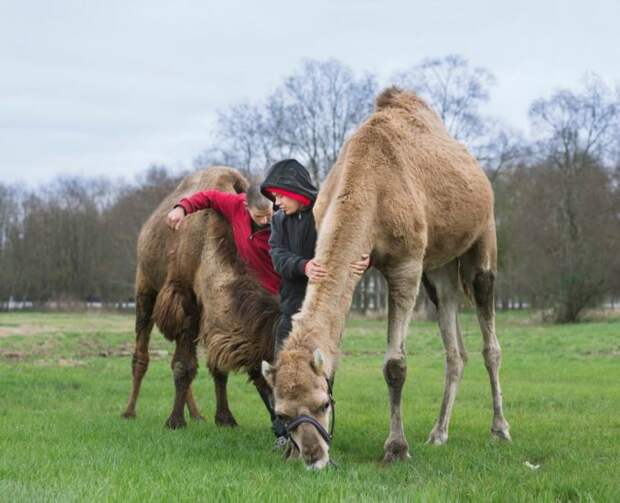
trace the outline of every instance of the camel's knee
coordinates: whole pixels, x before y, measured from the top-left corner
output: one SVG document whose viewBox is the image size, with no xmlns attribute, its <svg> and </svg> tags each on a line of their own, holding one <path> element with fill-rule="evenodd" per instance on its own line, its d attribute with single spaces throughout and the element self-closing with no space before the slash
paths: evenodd
<svg viewBox="0 0 620 503">
<path fill-rule="evenodd" d="M 401 390 L 406 379 L 406 369 L 407 371 L 406 361 L 404 357 L 394 358 L 389 359 L 385 362 L 383 370 L 385 381 L 390 389 Z"/>
<path fill-rule="evenodd" d="M 148 370 L 149 362 L 149 357 L 148 353 L 139 353 L 137 352 L 133 354 L 132 361 L 132 375 L 139 377 L 143 377 Z"/>
<path fill-rule="evenodd" d="M 448 376 L 451 380 L 460 380 L 462 376 L 465 364 L 465 360 L 463 358 L 461 354 L 458 350 L 449 350 L 446 355 L 446 369 Z"/>
<path fill-rule="evenodd" d="M 502 354 L 500 346 L 490 346 L 483 349 L 483 355 L 485 363 L 486 368 L 490 370 L 499 368 L 501 364 L 501 360 Z"/>
<path fill-rule="evenodd" d="M 175 382 L 185 382 L 189 381 L 191 383 L 196 375 L 197 373 L 197 366 L 196 362 L 188 361 L 177 360 L 172 362 L 172 367 L 173 375 Z"/>
<path fill-rule="evenodd" d="M 459 355 L 462 361 L 463 365 L 463 367 L 468 363 L 469 357 L 469 356 L 466 349 L 463 347 L 459 347 Z"/>
</svg>

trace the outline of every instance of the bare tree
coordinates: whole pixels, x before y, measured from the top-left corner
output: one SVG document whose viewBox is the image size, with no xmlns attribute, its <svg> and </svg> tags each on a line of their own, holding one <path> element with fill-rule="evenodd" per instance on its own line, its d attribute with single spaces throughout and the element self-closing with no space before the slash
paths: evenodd
<svg viewBox="0 0 620 503">
<path fill-rule="evenodd" d="M 0 184 L 0 302 L 7 301 L 16 294 L 16 282 L 17 278 L 13 260 L 13 255 L 12 244 L 18 236 L 18 232 L 20 219 L 20 212 L 21 192 L 16 188 Z"/>
<path fill-rule="evenodd" d="M 468 146 L 481 163 L 493 184 L 501 171 L 523 159 L 527 151 L 526 143 L 521 133 L 498 119 L 484 116 L 481 109 L 489 100 L 491 88 L 495 85 L 495 78 L 491 72 L 481 67 L 472 67 L 466 59 L 459 55 L 452 54 L 443 57 L 426 59 L 405 71 L 395 74 L 392 79 L 397 85 L 413 90 L 429 103 L 441 118 L 451 135 Z"/>
<path fill-rule="evenodd" d="M 239 104 L 233 106 L 218 115 L 216 138 L 219 147 L 206 149 L 196 162 L 197 166 L 222 161 L 254 172 L 261 171 L 279 159 L 295 156 L 307 166 L 315 182 L 319 184 L 334 162 L 346 138 L 371 111 L 377 87 L 374 77 L 367 75 L 358 77 L 347 67 L 335 60 L 322 61 L 308 60 L 303 65 L 300 71 L 290 76 L 260 105 Z"/>
<path fill-rule="evenodd" d="M 196 168 L 203 168 L 215 164 L 220 164 L 234 166 L 244 171 L 246 175 L 253 172 L 261 172 L 268 166 L 279 159 L 292 156 L 292 147 L 281 144 L 274 132 L 275 126 L 270 122 L 272 119 L 265 107 L 247 104 L 235 104 L 225 111 L 218 113 L 214 145 L 207 148 L 195 159 L 194 164 Z"/>
<path fill-rule="evenodd" d="M 283 84 L 269 97 L 267 107 L 269 114 L 272 134 L 277 138 L 280 145 L 289 147 L 304 160 L 315 182 L 319 184 L 334 163 L 347 137 L 372 111 L 377 85 L 375 78 L 368 74 L 357 78 L 350 68 L 335 60 L 322 61 L 308 60 L 303 65 L 301 71 L 287 78 Z"/>
<path fill-rule="evenodd" d="M 458 140 L 471 145 L 478 141 L 486 132 L 486 127 L 481 115 L 480 106 L 488 101 L 490 96 L 490 87 L 495 84 L 495 79 L 491 72 L 481 67 L 471 67 L 466 59 L 459 55 L 451 54 L 444 57 L 436 58 L 429 58 L 403 72 L 396 74 L 393 79 L 398 85 L 414 90 L 429 103 L 432 108 L 437 112 L 453 137 Z"/>
<path fill-rule="evenodd" d="M 534 102 L 530 109 L 531 120 L 541 139 L 537 144 L 537 151 L 553 183 L 553 194 L 547 193 L 543 196 L 556 202 L 553 207 L 547 208 L 549 229 L 553 230 L 554 240 L 548 244 L 547 256 L 553 258 L 552 274 L 557 275 L 557 282 L 551 281 L 550 297 L 554 306 L 555 320 L 562 322 L 576 321 L 584 309 L 607 290 L 610 270 L 598 267 L 602 260 L 593 258 L 613 246 L 606 235 L 592 232 L 597 229 L 612 232 L 620 216 L 614 212 L 612 185 L 608 167 L 610 158 L 617 147 L 620 128 L 620 103 L 601 79 L 592 74 L 585 79 L 582 91 L 560 90 L 547 99 L 540 99 Z"/>
<path fill-rule="evenodd" d="M 484 138 L 482 138 L 476 148 L 476 154 L 479 161 L 483 167 L 492 184 L 496 185 L 499 177 L 504 170 L 517 166 L 527 160 L 531 155 L 531 147 L 521 132 L 496 119 L 487 119 L 486 133 Z"/>
</svg>

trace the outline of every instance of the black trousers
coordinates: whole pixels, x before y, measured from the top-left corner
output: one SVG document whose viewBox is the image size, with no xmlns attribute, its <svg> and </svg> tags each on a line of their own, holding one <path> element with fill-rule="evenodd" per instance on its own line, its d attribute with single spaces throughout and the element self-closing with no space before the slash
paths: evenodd
<svg viewBox="0 0 620 503">
<path fill-rule="evenodd" d="M 276 358 L 292 328 L 291 314 L 281 313 L 280 319 L 275 329 L 274 352 L 274 357 L 273 361 L 275 362 Z M 276 417 L 272 422 L 272 430 L 276 437 L 285 437 L 287 433 L 285 424 L 280 418 Z"/>
</svg>

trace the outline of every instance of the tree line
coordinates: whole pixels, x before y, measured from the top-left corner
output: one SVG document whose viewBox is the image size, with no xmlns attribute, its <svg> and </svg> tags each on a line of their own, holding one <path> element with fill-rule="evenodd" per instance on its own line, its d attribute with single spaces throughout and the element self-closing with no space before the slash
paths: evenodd
<svg viewBox="0 0 620 503">
<path fill-rule="evenodd" d="M 496 80 L 489 70 L 473 66 L 457 54 L 425 60 L 393 76 L 391 82 L 417 92 L 437 111 L 453 136 L 468 146 L 479 160 L 495 189 L 499 253 L 498 306 L 505 308 L 527 306 L 542 310 L 558 322 L 577 321 L 586 309 L 620 297 L 620 86 L 614 91 L 597 75 L 586 75 L 580 83 L 535 100 L 528 109 L 534 140 L 497 118 L 483 113 Z M 120 301 L 132 299 L 137 234 L 144 220 L 186 173 L 173 171 L 163 166 L 152 166 L 133 181 L 114 181 L 106 178 L 58 177 L 51 183 L 31 190 L 0 184 L 0 304 L 12 299 L 44 303 L 50 301 Z M 370 74 L 357 74 L 341 62 L 308 60 L 261 101 L 235 104 L 219 112 L 213 137 L 195 160 L 196 170 L 212 164 L 226 164 L 258 176 L 276 160 L 294 156 L 305 164 L 319 187 L 347 138 L 372 111 L 373 101 L 380 89 L 377 78 Z M 354 296 L 354 307 L 362 311 L 385 309 L 385 285 L 377 271 L 366 274 Z"/>
</svg>

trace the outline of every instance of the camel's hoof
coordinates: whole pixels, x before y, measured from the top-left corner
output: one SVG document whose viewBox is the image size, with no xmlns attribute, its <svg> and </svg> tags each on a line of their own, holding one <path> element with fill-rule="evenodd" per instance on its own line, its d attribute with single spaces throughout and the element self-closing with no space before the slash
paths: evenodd
<svg viewBox="0 0 620 503">
<path fill-rule="evenodd" d="M 173 430 L 178 429 L 184 428 L 188 425 L 187 424 L 185 420 L 184 417 L 177 417 L 171 416 L 166 420 L 165 425 L 166 427 Z"/>
<path fill-rule="evenodd" d="M 429 435 L 428 439 L 426 443 L 429 444 L 438 446 L 446 444 L 448 440 L 448 433 L 443 431 L 437 430 L 434 429 Z"/>
<path fill-rule="evenodd" d="M 196 415 L 190 415 L 190 417 L 193 421 L 197 421 L 199 422 L 207 420 L 205 418 L 205 417 L 200 414 Z"/>
<path fill-rule="evenodd" d="M 235 419 L 232 415 L 223 414 L 221 415 L 216 415 L 215 418 L 215 423 L 217 426 L 224 427 L 229 427 L 233 428 L 238 426 L 238 424 Z"/>
<path fill-rule="evenodd" d="M 131 411 L 126 411 L 121 414 L 122 419 L 123 418 L 128 419 L 135 419 L 136 417 L 136 413 Z"/>
<path fill-rule="evenodd" d="M 383 460 L 384 464 L 390 464 L 396 461 L 400 461 L 410 459 L 411 457 L 408 451 L 408 445 L 406 442 L 398 441 L 392 441 L 387 443 L 385 447 L 385 452 Z"/>
<path fill-rule="evenodd" d="M 491 431 L 492 437 L 497 440 L 509 442 L 512 442 L 512 439 L 508 429 L 493 429 L 492 427 Z"/>
</svg>

